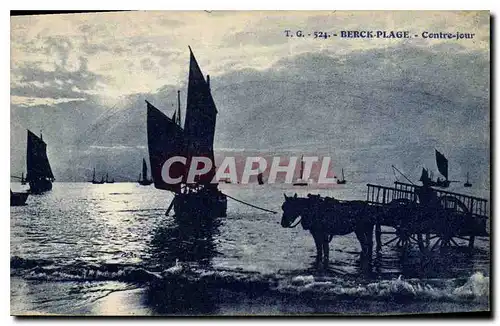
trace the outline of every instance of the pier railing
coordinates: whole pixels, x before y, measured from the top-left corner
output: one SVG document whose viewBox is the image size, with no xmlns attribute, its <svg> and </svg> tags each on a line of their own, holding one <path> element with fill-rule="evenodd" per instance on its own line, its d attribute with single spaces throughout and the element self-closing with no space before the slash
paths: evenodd
<svg viewBox="0 0 500 326">
<path fill-rule="evenodd" d="M 397 199 L 406 199 L 410 201 L 419 202 L 418 189 L 422 187 L 415 185 L 399 182 L 395 182 L 395 187 L 388 187 L 379 185 L 367 184 L 367 202 L 376 205 L 385 205 Z M 457 201 L 463 204 L 467 211 L 474 215 L 484 217 L 488 216 L 488 209 L 487 200 L 482 198 L 456 193 L 437 189 L 433 189 L 438 198 L 442 198 L 442 204 L 448 208 L 458 209 L 461 205 L 457 205 Z"/>
</svg>

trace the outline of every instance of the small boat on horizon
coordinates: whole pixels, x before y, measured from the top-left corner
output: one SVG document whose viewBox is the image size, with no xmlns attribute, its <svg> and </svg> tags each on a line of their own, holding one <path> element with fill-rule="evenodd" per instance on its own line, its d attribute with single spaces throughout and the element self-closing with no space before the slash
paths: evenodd
<svg viewBox="0 0 500 326">
<path fill-rule="evenodd" d="M 344 171 L 342 167 L 342 178 L 341 180 L 337 179 L 337 184 L 346 184 L 346 181 L 344 175 Z"/>
<path fill-rule="evenodd" d="M 152 184 L 153 182 L 153 180 L 148 179 L 148 174 L 147 165 L 145 160 L 143 157 L 142 168 L 142 174 L 139 174 L 138 183 L 143 186 L 148 186 Z"/>
<path fill-rule="evenodd" d="M 93 184 L 104 184 L 105 182 L 104 177 L 101 178 L 101 181 L 96 180 L 95 175 L 95 167 L 93 170 L 93 176 L 91 181 L 89 181 Z"/>
<path fill-rule="evenodd" d="M 258 184 L 260 185 L 264 184 L 263 175 L 263 174 L 264 173 L 260 172 L 257 177 Z"/>
<path fill-rule="evenodd" d="M 105 183 L 113 184 L 114 182 L 114 178 L 110 180 L 108 178 L 108 173 L 106 173 L 106 176 Z"/>
<path fill-rule="evenodd" d="M 469 181 L 469 174 L 467 171 L 467 179 L 465 184 L 464 182 L 464 187 L 471 187 L 472 185 Z"/>
<path fill-rule="evenodd" d="M 308 184 L 307 180 L 303 180 L 304 165 L 303 156 L 302 154 L 301 159 L 300 177 L 293 183 L 293 186 L 307 186 Z"/>
</svg>

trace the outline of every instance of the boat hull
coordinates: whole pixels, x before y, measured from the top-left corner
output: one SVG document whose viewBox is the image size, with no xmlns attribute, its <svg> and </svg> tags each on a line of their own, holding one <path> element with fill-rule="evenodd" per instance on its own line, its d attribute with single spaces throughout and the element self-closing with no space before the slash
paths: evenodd
<svg viewBox="0 0 500 326">
<path fill-rule="evenodd" d="M 148 186 L 152 184 L 154 182 L 151 180 L 142 180 L 138 181 L 138 184 L 144 186 Z"/>
<path fill-rule="evenodd" d="M 219 192 L 195 192 L 193 193 L 179 193 L 175 195 L 174 204 L 174 210 L 176 217 L 187 218 L 193 219 L 194 218 L 202 218 L 227 217 L 227 197 L 223 194 Z"/>
<path fill-rule="evenodd" d="M 29 195 L 29 193 L 25 193 L 11 192 L 10 199 L 10 206 L 21 206 L 26 204 L 27 199 Z"/>
<path fill-rule="evenodd" d="M 41 180 L 31 181 L 29 183 L 29 193 L 34 194 L 39 194 L 43 193 L 52 189 L 52 183 L 50 180 L 44 179 L 39 179 Z"/>
</svg>

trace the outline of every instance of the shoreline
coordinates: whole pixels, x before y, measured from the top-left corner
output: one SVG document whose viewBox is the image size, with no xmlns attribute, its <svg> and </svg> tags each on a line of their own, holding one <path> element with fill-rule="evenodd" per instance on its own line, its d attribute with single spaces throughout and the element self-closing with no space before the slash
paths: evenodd
<svg viewBox="0 0 500 326">
<path fill-rule="evenodd" d="M 185 293 L 176 293 L 177 298 L 163 291 L 153 290 L 147 287 L 131 288 L 130 284 L 112 281 L 90 282 L 42 282 L 25 280 L 18 277 L 11 277 L 11 306 L 10 315 L 19 317 L 36 316 L 277 316 L 318 314 L 336 316 L 393 315 L 435 314 L 473 312 L 490 312 L 489 303 L 484 300 L 465 302 L 455 302 L 435 300 L 430 301 L 420 300 L 396 302 L 392 300 L 344 299 L 333 301 L 309 300 L 305 299 L 298 300 L 285 296 L 258 295 L 221 289 L 207 297 L 198 298 L 195 302 L 186 300 Z M 89 291 L 80 296 L 74 296 L 77 288 Z M 44 293 L 50 300 L 40 298 Z"/>
</svg>

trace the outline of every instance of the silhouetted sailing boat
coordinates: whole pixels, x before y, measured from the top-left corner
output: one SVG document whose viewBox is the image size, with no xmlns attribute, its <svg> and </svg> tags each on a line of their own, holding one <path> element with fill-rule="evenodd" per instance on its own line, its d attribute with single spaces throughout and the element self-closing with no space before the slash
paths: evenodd
<svg viewBox="0 0 500 326">
<path fill-rule="evenodd" d="M 297 181 L 292 184 L 295 186 L 307 186 L 308 184 L 307 180 L 303 180 L 304 164 L 303 160 L 303 156 L 302 155 L 301 160 L 300 175 L 299 179 L 295 180 Z"/>
<path fill-rule="evenodd" d="M 143 157 L 142 170 L 142 178 L 140 173 L 139 177 L 138 182 L 140 185 L 147 186 L 152 184 L 153 182 L 153 180 L 149 180 L 148 178 L 147 165 L 145 160 Z"/>
<path fill-rule="evenodd" d="M 114 178 L 110 180 L 108 178 L 108 173 L 106 173 L 106 178 L 105 183 L 109 183 L 110 184 L 114 183 Z"/>
<path fill-rule="evenodd" d="M 52 189 L 52 183 L 55 179 L 49 163 L 46 151 L 47 146 L 43 139 L 42 135 L 39 137 L 30 131 L 28 129 L 27 134 L 27 170 L 26 181 L 30 185 L 29 192 L 33 194 L 39 194 L 48 191 Z"/>
<path fill-rule="evenodd" d="M 337 179 L 337 184 L 346 184 L 346 181 L 344 175 L 344 171 L 342 167 L 342 178 L 341 180 Z"/>
<path fill-rule="evenodd" d="M 445 180 L 441 180 L 439 177 L 434 184 L 439 187 L 443 187 L 444 188 L 449 187 L 450 183 L 448 179 L 448 161 L 446 157 L 441 153 L 435 149 L 436 161 L 439 172 L 445 177 Z"/>
<path fill-rule="evenodd" d="M 217 182 L 211 183 L 215 175 L 215 165 L 213 147 L 217 110 L 210 91 L 210 80 L 208 75 L 206 82 L 192 51 L 190 47 L 190 61 L 186 113 L 185 117 L 184 128 L 181 127 L 180 96 L 178 91 L 178 110 L 175 120 L 168 117 L 147 101 L 147 121 L 148 147 L 153 180 L 156 188 L 175 192 L 174 198 L 166 213 L 173 207 L 177 217 L 182 216 L 199 217 L 203 216 L 208 217 L 226 216 L 227 202 L 227 197 L 219 190 Z M 211 169 L 206 173 L 195 177 L 193 181 L 187 179 L 188 170 L 185 168 L 190 166 L 193 157 L 201 157 L 208 158 L 212 163 Z M 168 176 L 171 180 L 165 180 L 162 176 L 162 168 L 166 161 L 176 156 L 186 158 L 186 165 L 175 161 L 170 166 Z"/>
<path fill-rule="evenodd" d="M 24 173 L 22 173 L 21 178 L 21 182 L 20 180 L 21 184 L 22 185 L 26 185 L 26 179 L 24 177 Z"/>
<path fill-rule="evenodd" d="M 469 174 L 467 171 L 467 179 L 465 184 L 464 182 L 464 187 L 471 187 L 472 185 L 469 181 Z"/>
<path fill-rule="evenodd" d="M 97 181 L 95 177 L 95 167 L 93 170 L 93 176 L 91 181 L 89 181 L 93 184 L 104 184 L 105 182 L 104 178 L 102 176 L 101 181 Z"/>
<path fill-rule="evenodd" d="M 263 174 L 264 173 L 260 172 L 257 177 L 258 183 L 260 185 L 264 184 L 263 178 Z"/>
</svg>

